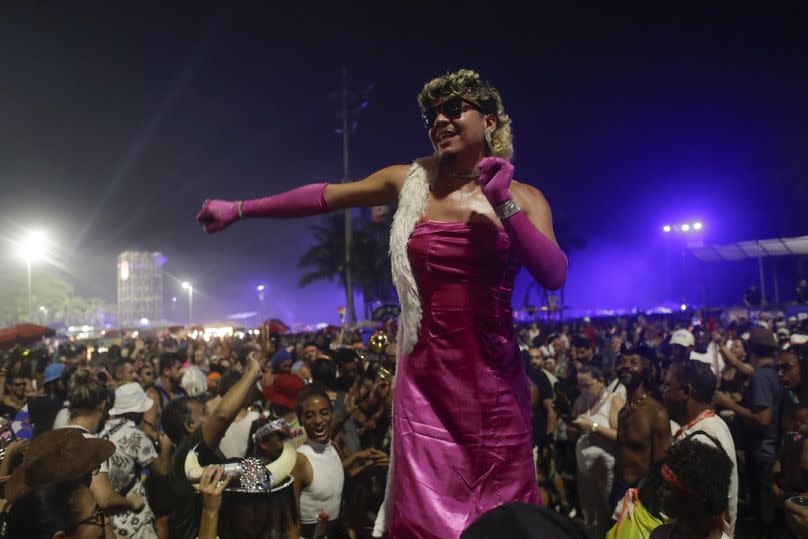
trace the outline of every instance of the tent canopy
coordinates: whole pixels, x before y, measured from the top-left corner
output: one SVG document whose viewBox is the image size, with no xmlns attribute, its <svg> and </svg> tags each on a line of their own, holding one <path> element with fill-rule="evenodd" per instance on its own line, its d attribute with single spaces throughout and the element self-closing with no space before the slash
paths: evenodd
<svg viewBox="0 0 808 539">
<path fill-rule="evenodd" d="M 703 262 L 736 261 L 750 259 L 757 259 L 776 256 L 785 256 L 808 255 L 808 235 L 794 238 L 778 238 L 738 242 L 729 244 L 717 245 L 691 246 L 690 250 L 697 259 Z"/>
</svg>

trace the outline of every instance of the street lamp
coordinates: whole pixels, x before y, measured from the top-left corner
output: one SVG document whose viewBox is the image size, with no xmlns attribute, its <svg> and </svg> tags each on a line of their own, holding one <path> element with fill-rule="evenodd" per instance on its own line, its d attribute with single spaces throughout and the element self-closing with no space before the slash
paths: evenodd
<svg viewBox="0 0 808 539">
<path fill-rule="evenodd" d="M 17 254 L 25 260 L 27 272 L 27 299 L 28 317 L 30 321 L 33 317 L 32 292 L 31 263 L 45 258 L 47 253 L 47 238 L 43 231 L 31 231 L 17 243 Z"/>
<path fill-rule="evenodd" d="M 189 307 L 188 322 L 190 326 L 193 318 L 193 287 L 187 282 L 183 282 L 182 287 L 188 291 L 189 303 Z"/>
</svg>

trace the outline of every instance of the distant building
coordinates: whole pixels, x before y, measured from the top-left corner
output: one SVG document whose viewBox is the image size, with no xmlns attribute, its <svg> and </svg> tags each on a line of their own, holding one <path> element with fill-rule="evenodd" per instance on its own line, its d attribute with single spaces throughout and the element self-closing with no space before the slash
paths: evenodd
<svg viewBox="0 0 808 539">
<path fill-rule="evenodd" d="M 160 252 L 125 251 L 118 256 L 117 265 L 117 290 L 119 323 L 122 327 L 141 326 L 145 318 L 149 323 L 164 320 L 163 301 L 163 277 L 162 266 L 168 261 Z"/>
</svg>

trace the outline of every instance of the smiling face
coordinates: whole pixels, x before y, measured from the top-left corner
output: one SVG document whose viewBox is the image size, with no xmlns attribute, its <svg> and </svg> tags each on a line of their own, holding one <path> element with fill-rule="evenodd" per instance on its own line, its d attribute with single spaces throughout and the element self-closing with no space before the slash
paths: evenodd
<svg viewBox="0 0 808 539">
<path fill-rule="evenodd" d="M 451 97 L 438 100 L 425 114 L 429 121 L 434 115 L 434 122 L 429 129 L 429 138 L 436 155 L 444 161 L 452 160 L 466 151 L 484 156 L 486 147 L 485 136 L 485 130 L 493 132 L 496 127 L 496 115 L 492 114 L 484 115 L 477 104 L 469 100 L 458 97 Z"/>
<path fill-rule="evenodd" d="M 646 367 L 646 363 L 644 358 L 638 354 L 623 354 L 618 360 L 616 364 L 616 370 L 618 378 L 622 384 L 629 388 L 636 387 L 643 382 Z"/>
<path fill-rule="evenodd" d="M 304 427 L 309 439 L 321 443 L 326 443 L 330 440 L 332 419 L 332 407 L 329 400 L 320 395 L 312 395 L 303 402 L 300 420 Z"/>
</svg>

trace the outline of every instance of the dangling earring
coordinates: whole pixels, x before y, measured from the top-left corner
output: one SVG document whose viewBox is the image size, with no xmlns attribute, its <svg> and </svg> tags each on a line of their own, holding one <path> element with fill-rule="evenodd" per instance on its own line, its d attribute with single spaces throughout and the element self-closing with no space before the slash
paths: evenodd
<svg viewBox="0 0 808 539">
<path fill-rule="evenodd" d="M 493 151 L 492 136 L 491 132 L 486 130 L 484 135 L 485 137 L 486 143 L 490 153 L 492 154 L 494 153 Z"/>
</svg>

